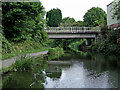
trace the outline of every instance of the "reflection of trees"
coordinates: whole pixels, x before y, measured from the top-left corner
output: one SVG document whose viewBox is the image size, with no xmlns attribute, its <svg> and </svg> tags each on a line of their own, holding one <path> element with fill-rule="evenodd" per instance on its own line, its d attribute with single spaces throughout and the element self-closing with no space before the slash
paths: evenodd
<svg viewBox="0 0 120 90">
<path fill-rule="evenodd" d="M 53 80 L 61 77 L 62 72 L 50 72 L 52 73 L 47 73 L 47 76 L 53 79 Z"/>
<path fill-rule="evenodd" d="M 113 69 L 114 71 L 117 67 L 117 60 L 119 59 L 114 56 L 105 56 L 98 54 L 100 55 L 96 54 L 92 54 L 91 56 L 91 60 L 83 61 L 85 63 L 84 66 L 89 70 L 93 70 L 99 73 L 104 72 L 104 71 Z"/>
<path fill-rule="evenodd" d="M 3 77 L 2 81 L 3 83 L 3 88 L 30 88 L 30 84 L 34 81 L 34 77 L 32 73 L 30 72 L 12 72 L 14 73 L 10 73 L 9 75 Z M 39 85 L 35 88 L 42 88 L 43 87 L 42 83 L 41 85 Z M 39 81 L 44 82 L 43 78 L 39 78 Z M 41 75 L 40 77 L 42 77 Z"/>
<path fill-rule="evenodd" d="M 88 76 L 94 76 L 94 78 L 101 77 L 99 76 L 103 75 L 106 71 L 109 79 L 109 81 L 108 82 L 112 84 L 114 87 L 118 87 L 117 84 L 118 86 L 117 82 L 118 84 L 118 74 L 117 69 L 118 71 L 117 64 L 118 58 L 115 57 L 117 56 L 106 56 L 94 54 L 93 56 L 92 54 L 92 59 L 90 60 L 83 60 L 84 64 L 84 66 L 89 72 Z"/>
<path fill-rule="evenodd" d="M 69 68 L 71 66 L 69 65 L 55 65 L 51 64 L 50 66 L 49 64 L 46 70 L 46 75 L 54 80 L 55 79 L 60 78 L 62 74 L 62 68 Z"/>
<path fill-rule="evenodd" d="M 120 67 L 118 70 L 118 87 L 120 90 Z"/>
</svg>

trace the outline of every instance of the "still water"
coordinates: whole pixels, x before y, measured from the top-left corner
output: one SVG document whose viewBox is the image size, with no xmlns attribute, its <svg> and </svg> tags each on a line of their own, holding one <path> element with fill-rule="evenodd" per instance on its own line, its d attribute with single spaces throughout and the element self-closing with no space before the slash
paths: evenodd
<svg viewBox="0 0 120 90">
<path fill-rule="evenodd" d="M 39 74 L 38 72 L 36 73 L 37 77 L 37 82 L 35 82 L 35 79 L 35 78 L 32 72 L 14 72 L 4 76 L 2 80 L 3 84 L 3 88 L 30 88 L 30 86 L 34 81 L 35 83 L 33 85 L 31 88 L 118 88 L 119 86 L 119 79 L 120 75 L 119 74 L 120 70 L 119 66 L 120 64 L 119 57 L 113 56 L 104 56 L 99 54 L 91 53 L 86 53 L 82 54 L 69 54 L 65 55 L 61 58 L 53 61 L 49 61 L 47 67 L 45 68 L 41 71 L 41 67 L 40 70 L 42 73 Z"/>
</svg>

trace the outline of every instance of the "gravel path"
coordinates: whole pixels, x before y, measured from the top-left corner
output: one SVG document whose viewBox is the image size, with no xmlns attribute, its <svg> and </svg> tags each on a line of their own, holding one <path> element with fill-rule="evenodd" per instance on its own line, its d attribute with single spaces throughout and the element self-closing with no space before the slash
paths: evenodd
<svg viewBox="0 0 120 90">
<path fill-rule="evenodd" d="M 14 62 L 18 59 L 16 58 L 19 58 L 24 55 L 19 55 L 18 57 L 14 57 L 9 59 L 3 60 L 5 61 L 0 61 L 0 69 L 1 71 L 2 67 L 6 68 L 4 67 L 9 67 L 14 63 L 16 63 Z M 48 52 L 48 50 L 44 51 L 35 53 L 32 53 L 26 54 L 26 57 L 31 56 L 38 56 L 42 54 L 47 54 Z"/>
</svg>

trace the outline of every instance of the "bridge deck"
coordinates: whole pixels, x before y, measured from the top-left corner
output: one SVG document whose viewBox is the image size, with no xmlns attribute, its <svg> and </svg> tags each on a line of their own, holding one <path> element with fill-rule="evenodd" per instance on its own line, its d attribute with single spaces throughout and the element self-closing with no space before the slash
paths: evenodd
<svg viewBox="0 0 120 90">
<path fill-rule="evenodd" d="M 63 34 L 58 34 L 60 35 L 56 34 L 50 35 L 52 34 L 48 35 L 50 37 L 48 38 L 55 39 L 65 39 L 69 38 L 67 39 L 72 38 L 95 38 L 97 36 L 94 34 L 83 35 L 79 34 L 67 34 L 69 35 Z"/>
</svg>

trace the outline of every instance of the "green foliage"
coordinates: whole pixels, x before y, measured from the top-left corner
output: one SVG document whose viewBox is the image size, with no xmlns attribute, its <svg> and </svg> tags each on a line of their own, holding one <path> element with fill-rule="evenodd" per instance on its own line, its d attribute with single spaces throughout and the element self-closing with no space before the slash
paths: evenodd
<svg viewBox="0 0 120 90">
<path fill-rule="evenodd" d="M 12 45 L 8 48 L 11 48 L 11 52 L 5 52 L 9 50 L 7 47 L 7 49 L 3 48 L 2 56 L 2 60 L 6 59 L 20 55 L 30 53 L 34 53 L 44 51 L 48 49 L 48 47 L 41 46 L 43 45 L 38 41 L 31 40 L 27 40 L 19 43 L 12 43 Z M 1 45 L 3 46 L 6 44 Z"/>
<path fill-rule="evenodd" d="M 81 44 L 83 43 L 81 42 L 85 40 L 75 39 L 55 39 L 53 40 L 49 40 L 48 43 L 47 41 L 45 45 L 48 47 L 53 47 L 51 48 L 59 47 L 63 48 L 65 50 L 70 50 L 70 45 L 72 49 L 72 46 L 73 48 L 72 43 L 76 43 L 74 42 L 78 43 L 74 46 L 76 47 L 80 45 Z M 76 48 L 77 50 L 79 49 L 77 48 Z"/>
<path fill-rule="evenodd" d="M 73 26 L 81 27 L 84 26 L 83 23 L 83 21 L 75 21 L 77 22 L 73 22 L 72 25 Z"/>
<path fill-rule="evenodd" d="M 107 26 L 102 26 L 101 29 L 101 33 L 104 39 L 108 38 L 107 37 L 108 30 Z"/>
<path fill-rule="evenodd" d="M 75 19 L 74 18 L 66 17 L 64 19 L 63 17 L 62 23 L 69 23 L 67 24 L 75 22 Z"/>
<path fill-rule="evenodd" d="M 48 56 L 49 54 L 48 60 L 59 58 L 64 54 L 63 48 L 55 47 L 57 48 L 50 48 L 48 51 Z"/>
<path fill-rule="evenodd" d="M 39 58 L 33 58 L 28 57 L 26 61 L 25 58 L 23 58 L 26 62 L 22 61 L 24 60 L 20 60 L 19 64 L 21 64 L 17 66 L 21 67 L 19 69 L 16 65 L 16 67 L 14 67 L 14 70 L 12 67 L 4 69 L 5 72 L 6 70 L 5 74 L 8 70 L 9 73 L 10 69 L 12 71 L 14 71 L 2 78 L 2 88 L 11 88 L 12 85 L 12 88 L 22 88 L 20 87 L 24 88 L 43 88 L 45 87 L 41 84 L 44 83 L 45 83 L 45 78 L 44 69 L 45 69 L 47 65 L 47 61 L 45 60 L 43 60 Z M 34 63 L 30 64 L 31 66 L 30 68 L 29 65 L 27 65 L 30 59 L 30 62 L 32 58 L 32 61 Z M 31 87 L 29 86 L 34 82 L 35 82 L 33 86 Z M 19 66 L 22 65 L 26 67 Z M 22 64 L 23 62 L 25 63 L 23 64 Z M 15 68 L 17 67 L 17 69 Z M 3 73 L 4 75 L 4 72 Z"/>
<path fill-rule="evenodd" d="M 107 16 L 105 12 L 105 10 L 104 12 L 101 8 L 97 7 L 93 7 L 87 11 L 84 16 L 84 22 L 85 26 L 87 26 L 88 28 L 88 26 L 92 27 L 99 26 L 101 24 L 102 24 L 106 25 L 107 21 Z"/>
<path fill-rule="evenodd" d="M 79 46 L 84 44 L 86 40 L 87 39 L 83 39 L 79 41 L 75 41 L 69 44 L 69 48 L 74 51 L 77 52 L 81 52 L 79 50 Z"/>
<path fill-rule="evenodd" d="M 112 30 L 111 31 L 110 30 L 106 40 L 102 41 L 103 42 L 92 43 L 92 47 L 91 45 L 93 51 L 95 51 L 99 52 L 103 54 L 109 54 L 107 55 L 112 54 L 114 53 L 115 55 L 119 55 L 120 53 L 120 47 L 119 49 L 120 45 L 120 44 L 117 44 L 117 39 L 120 38 L 119 31 L 119 30 L 116 31 Z"/>
<path fill-rule="evenodd" d="M 24 56 L 19 59 L 17 59 L 16 63 L 11 66 L 11 67 L 3 69 L 2 72 L 2 74 L 9 72 L 10 72 L 12 73 L 8 74 L 5 78 L 4 76 L 2 83 L 3 81 L 2 87 L 5 88 L 9 88 L 13 85 L 14 88 L 20 88 L 22 87 L 27 88 L 31 88 L 31 87 L 30 86 L 32 82 L 36 82 L 33 84 L 35 84 L 32 88 L 35 88 L 35 87 L 39 88 L 43 88 L 43 86 L 42 85 L 38 85 L 38 84 L 43 83 L 45 83 L 44 79 L 45 80 L 44 74 L 43 72 L 47 65 L 47 61 L 45 59 L 43 60 L 42 58 L 28 57 Z M 24 83 L 19 81 L 19 80 L 23 81 L 24 79 Z M 15 72 L 12 72 L 13 70 Z M 35 76 L 36 74 L 36 78 Z"/>
<path fill-rule="evenodd" d="M 63 27 L 67 26 L 71 26 L 75 21 L 75 19 L 74 18 L 66 17 L 64 18 L 63 18 L 61 23 L 60 26 L 65 26 Z"/>
<path fill-rule="evenodd" d="M 12 46 L 14 54 L 16 52 L 20 52 L 32 50 L 41 49 L 42 47 L 41 43 L 39 41 L 31 40 L 25 40 L 25 41 L 18 43 L 15 44 L 15 42 Z"/>
<path fill-rule="evenodd" d="M 94 27 L 93 26 L 92 30 L 100 30 L 100 27 L 98 26 Z"/>
<path fill-rule="evenodd" d="M 120 20 L 120 1 L 116 2 L 115 1 L 112 9 L 114 11 L 113 18 L 116 18 L 117 15 L 117 19 Z"/>
<path fill-rule="evenodd" d="M 2 86 L 3 90 L 5 88 L 25 88 L 29 89 L 34 88 L 32 89 L 37 88 L 44 88 L 44 85 L 41 83 L 45 83 L 44 74 L 44 73 L 37 74 L 39 73 L 35 74 L 37 75 L 36 78 L 37 76 L 36 80 L 38 81 L 35 81 L 34 72 L 33 74 L 30 70 L 30 72 L 22 71 L 23 72 L 20 71 L 18 72 L 12 72 L 9 74 L 4 76 L 4 78 L 2 78 Z M 34 82 L 35 82 L 33 86 L 31 88 L 30 85 Z M 43 70 L 45 68 L 41 67 L 39 67 Z M 38 72 L 40 71 L 39 69 Z"/>
<path fill-rule="evenodd" d="M 59 26 L 62 27 L 70 27 L 74 26 L 81 27 L 83 26 L 83 21 L 75 21 L 75 19 L 74 18 L 66 17 L 62 19 L 62 21 Z"/>
<path fill-rule="evenodd" d="M 44 42 L 48 40 L 48 36 L 46 32 L 45 33 L 44 28 L 46 21 L 44 19 L 45 12 L 43 7 L 41 3 L 42 2 L 3 2 L 2 5 L 3 10 L 2 11 L 3 16 L 2 19 L 3 28 L 2 26 L 3 31 L 3 35 L 6 37 L 3 37 L 2 42 L 3 42 L 2 47 L 3 51 L 2 51 L 4 60 L 5 59 L 14 56 L 29 52 L 35 52 L 37 50 L 41 51 L 43 47 L 42 44 Z M 10 42 L 12 43 L 9 43 Z"/>
<path fill-rule="evenodd" d="M 107 38 L 107 41 L 112 44 L 117 44 L 117 39 L 120 38 L 120 34 L 119 36 L 120 30 L 115 30 L 117 31 L 112 30 L 111 31 L 110 30 Z"/>
<path fill-rule="evenodd" d="M 62 49 L 66 50 L 70 47 L 67 46 L 73 41 L 74 41 L 74 39 L 56 39 L 54 40 L 53 41 L 48 43 L 50 45 L 52 46 L 50 47 L 54 47 L 53 48 L 58 46 L 59 47 L 64 48 Z M 75 39 L 75 41 L 76 40 L 78 39 Z"/>
<path fill-rule="evenodd" d="M 21 70 L 19 71 L 28 70 L 32 70 L 33 58 L 25 58 L 25 56 L 23 57 L 20 58 L 22 59 L 18 59 L 15 63 L 15 64 L 12 65 L 13 70 L 16 71 Z"/>
<path fill-rule="evenodd" d="M 51 27 L 58 27 L 59 25 L 62 20 L 62 15 L 61 10 L 57 8 L 58 9 L 52 9 L 49 11 L 48 11 L 46 16 L 47 20 L 47 25 Z"/>
<path fill-rule="evenodd" d="M 6 37 L 8 41 L 12 41 L 16 42 L 23 41 L 27 39 L 31 39 L 36 38 L 40 39 L 40 41 L 45 40 L 47 34 L 45 34 L 44 29 L 45 22 L 44 18 L 44 14 L 45 14 L 43 6 L 42 7 L 41 2 L 3 2 L 2 5 L 3 11 L 2 9 L 2 14 L 3 18 L 2 16 L 3 32 L 4 36 Z"/>
<path fill-rule="evenodd" d="M 33 57 L 26 57 L 26 55 L 22 56 L 20 57 L 22 58 L 18 58 L 15 63 L 16 64 L 14 64 L 10 67 L 15 71 L 26 71 L 33 70 L 37 64 L 38 65 L 41 66 L 43 63 L 44 58 L 42 54 L 40 57 L 41 58 Z"/>
<path fill-rule="evenodd" d="M 12 46 L 5 37 L 1 34 L 2 42 L 2 53 L 11 53 L 12 51 Z"/>
</svg>

